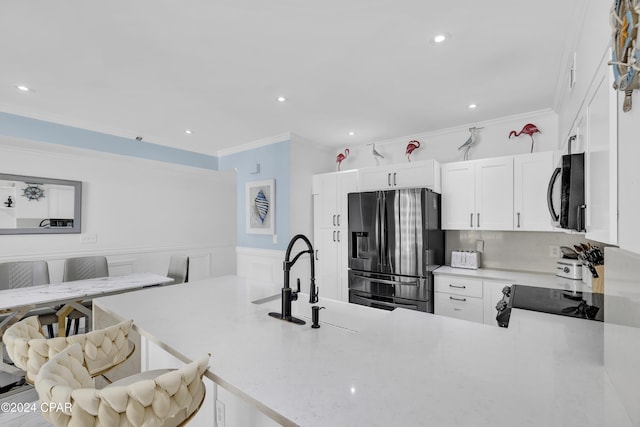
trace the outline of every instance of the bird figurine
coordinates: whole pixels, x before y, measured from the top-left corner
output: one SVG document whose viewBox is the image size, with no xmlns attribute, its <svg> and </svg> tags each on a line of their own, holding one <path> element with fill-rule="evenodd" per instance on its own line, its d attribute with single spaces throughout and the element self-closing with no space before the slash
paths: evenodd
<svg viewBox="0 0 640 427">
<path fill-rule="evenodd" d="M 411 155 L 414 151 L 420 147 L 420 142 L 416 140 L 411 140 L 407 146 L 406 149 L 406 155 L 408 159 L 409 163 L 411 160 Z"/>
<path fill-rule="evenodd" d="M 375 147 L 375 143 L 371 143 L 373 144 L 368 144 L 366 145 L 371 145 L 372 147 L 371 153 L 375 159 L 377 167 L 378 165 L 379 167 L 379 159 L 384 159 L 384 156 L 377 151 Z"/>
<path fill-rule="evenodd" d="M 472 145 L 476 143 L 478 136 L 477 131 L 484 128 L 482 127 L 471 127 L 470 129 L 469 127 L 470 136 L 459 148 L 458 146 L 458 150 L 462 150 L 463 149 L 465 150 L 464 155 L 464 160 L 468 160 L 468 154 L 470 149 Z"/>
<path fill-rule="evenodd" d="M 338 165 L 338 171 L 340 171 L 341 162 L 346 159 L 349 155 L 349 151 L 350 152 L 348 148 L 345 148 L 344 153 L 339 153 L 336 158 L 336 162 Z"/>
<path fill-rule="evenodd" d="M 513 136 L 519 136 L 522 134 L 526 134 L 530 136 L 532 142 L 531 147 L 531 153 L 533 152 L 534 144 L 533 134 L 537 133 L 541 133 L 541 131 L 537 128 L 536 124 L 528 123 L 522 129 L 519 133 L 513 130 L 510 132 L 509 137 L 510 138 Z"/>
</svg>

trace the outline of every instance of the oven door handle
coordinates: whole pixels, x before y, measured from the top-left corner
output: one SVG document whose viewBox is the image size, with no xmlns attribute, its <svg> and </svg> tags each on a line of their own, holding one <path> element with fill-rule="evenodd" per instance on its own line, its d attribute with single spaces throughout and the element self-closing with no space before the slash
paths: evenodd
<svg viewBox="0 0 640 427">
<path fill-rule="evenodd" d="M 412 282 L 408 282 L 396 281 L 384 279 L 380 279 L 373 277 L 360 275 L 358 274 L 353 274 L 353 276 L 358 278 L 366 280 L 370 282 L 373 282 L 385 284 L 394 285 L 413 286 L 418 287 L 420 286 L 419 281 Z"/>
</svg>

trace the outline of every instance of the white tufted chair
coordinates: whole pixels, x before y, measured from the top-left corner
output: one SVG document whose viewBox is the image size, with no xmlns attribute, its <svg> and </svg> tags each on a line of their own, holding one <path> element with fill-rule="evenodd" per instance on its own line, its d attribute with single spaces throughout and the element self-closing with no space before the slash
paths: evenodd
<svg viewBox="0 0 640 427">
<path fill-rule="evenodd" d="M 83 364 L 83 356 L 81 346 L 75 343 L 53 357 L 41 369 L 35 384 L 41 402 L 56 409 L 51 411 L 43 412 L 43 416 L 56 427 L 118 426 L 142 426 L 146 427 L 159 426 L 165 427 L 183 425 L 198 411 L 205 397 L 205 388 L 201 378 L 208 367 L 209 356 L 174 370 L 149 371 L 123 379 L 99 390 L 95 389 L 91 377 Z"/>
<path fill-rule="evenodd" d="M 60 352 L 71 344 L 78 343 L 81 347 L 83 355 L 83 362 L 90 375 L 94 377 L 123 362 L 132 354 L 134 346 L 128 339 L 133 321 L 127 320 L 106 328 L 68 337 L 45 338 L 43 334 L 37 317 L 28 317 L 7 328 L 3 336 L 3 341 L 6 346 L 8 355 L 17 367 L 27 372 L 26 379 L 33 384 L 41 367 L 52 357 Z"/>
</svg>

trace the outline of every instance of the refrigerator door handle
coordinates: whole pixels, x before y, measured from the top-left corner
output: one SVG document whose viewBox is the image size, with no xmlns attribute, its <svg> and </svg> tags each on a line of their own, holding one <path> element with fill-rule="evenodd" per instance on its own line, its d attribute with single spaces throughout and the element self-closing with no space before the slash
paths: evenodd
<svg viewBox="0 0 640 427">
<path fill-rule="evenodd" d="M 381 262 L 381 256 L 380 233 L 380 206 L 381 204 L 380 195 L 379 192 L 376 196 L 376 201 L 375 224 L 375 241 L 376 249 L 378 257 L 378 266 Z"/>
<path fill-rule="evenodd" d="M 409 282 L 397 281 L 386 279 L 381 279 L 374 277 L 361 275 L 357 274 L 353 274 L 354 277 L 360 278 L 372 283 L 378 283 L 392 285 L 414 286 L 417 287 L 421 285 L 417 279 L 415 282 Z"/>
<path fill-rule="evenodd" d="M 381 257 L 381 262 L 384 267 L 387 263 L 386 256 L 387 237 L 386 220 L 386 196 L 383 191 L 381 201 L 381 219 L 380 223 L 381 231 L 381 241 L 380 245 L 382 254 Z"/>
</svg>

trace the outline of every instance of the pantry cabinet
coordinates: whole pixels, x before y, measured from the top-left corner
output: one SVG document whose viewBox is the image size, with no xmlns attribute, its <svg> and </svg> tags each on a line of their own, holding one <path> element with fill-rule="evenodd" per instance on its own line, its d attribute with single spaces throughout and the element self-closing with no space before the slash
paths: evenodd
<svg viewBox="0 0 640 427">
<path fill-rule="evenodd" d="M 441 190 L 440 177 L 440 164 L 432 159 L 426 161 L 416 162 L 399 165 L 384 166 L 364 168 L 359 170 L 359 179 L 358 188 L 362 191 L 368 191 L 387 190 L 407 188 L 429 188 L 439 194 Z"/>
<path fill-rule="evenodd" d="M 316 265 L 316 283 L 319 288 L 319 294 L 323 297 L 346 301 L 348 300 L 348 241 L 347 237 L 348 229 L 347 225 L 348 215 L 348 193 L 358 191 L 358 172 L 354 170 L 334 173 L 322 174 L 313 176 L 314 230 L 314 245 Z"/>
<path fill-rule="evenodd" d="M 442 166 L 442 228 L 456 230 L 513 230 L 513 157 L 501 157 L 474 161 L 450 163 Z"/>
</svg>

